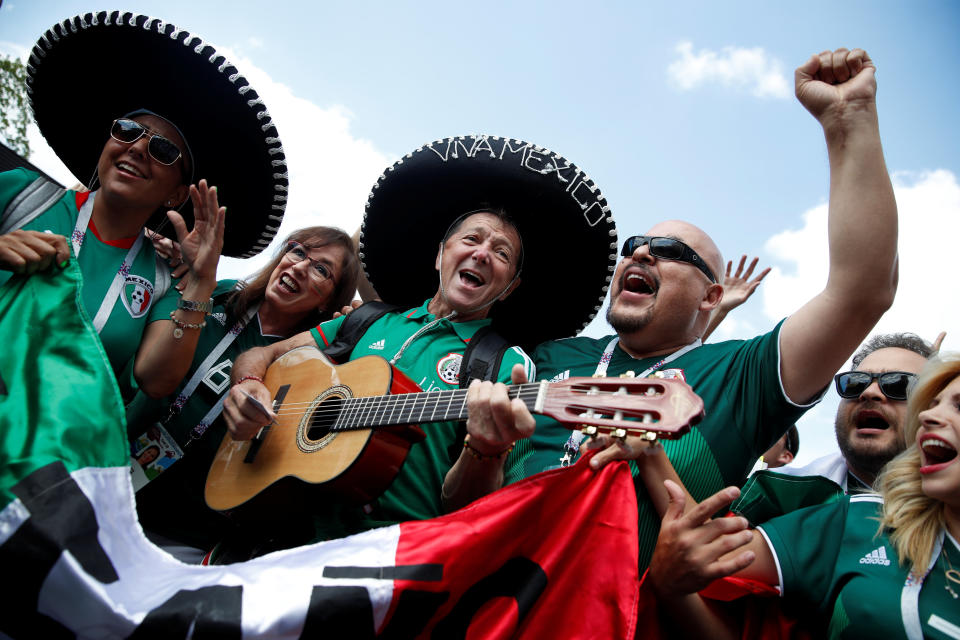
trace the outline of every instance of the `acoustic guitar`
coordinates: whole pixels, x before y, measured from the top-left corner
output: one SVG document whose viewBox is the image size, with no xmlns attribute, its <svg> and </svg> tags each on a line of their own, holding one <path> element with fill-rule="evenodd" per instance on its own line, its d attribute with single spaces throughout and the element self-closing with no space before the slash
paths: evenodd
<svg viewBox="0 0 960 640">
<path fill-rule="evenodd" d="M 466 389 L 423 392 L 410 379 L 379 356 L 366 356 L 341 365 L 334 364 L 313 346 L 291 349 L 268 368 L 263 381 L 273 396 L 273 409 L 279 419 L 262 429 L 253 440 L 235 441 L 227 433 L 214 459 L 206 482 L 205 498 L 211 509 L 236 512 L 251 507 L 277 512 L 303 501 L 302 489 L 313 487 L 336 494 L 338 499 L 365 505 L 383 493 L 395 478 L 411 447 L 426 437 L 419 424 L 467 419 Z M 703 417 L 703 402 L 684 381 L 674 379 L 596 378 L 580 377 L 557 382 L 539 382 L 508 386 L 509 396 L 521 399 L 532 412 L 546 415 L 573 429 L 583 429 L 586 434 L 640 435 L 650 439 L 679 437 Z"/>
</svg>

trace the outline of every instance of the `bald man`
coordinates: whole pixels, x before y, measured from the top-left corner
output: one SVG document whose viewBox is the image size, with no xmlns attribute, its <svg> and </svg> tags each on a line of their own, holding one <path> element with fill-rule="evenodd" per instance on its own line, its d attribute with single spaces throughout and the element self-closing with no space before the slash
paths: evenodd
<svg viewBox="0 0 960 640">
<path fill-rule="evenodd" d="M 637 377 L 658 376 L 684 379 L 704 399 L 706 418 L 678 441 L 663 441 L 663 446 L 688 490 L 699 501 L 730 484 L 742 484 L 753 464 L 819 398 L 835 374 L 893 302 L 897 279 L 897 210 L 880 143 L 875 100 L 874 66 L 864 51 L 842 49 L 813 56 L 795 72 L 797 99 L 822 124 L 831 165 L 828 231 L 830 263 L 825 289 L 770 331 L 751 340 L 700 344 L 711 315 L 723 296 L 723 257 L 712 239 L 700 228 L 679 220 L 658 223 L 643 235 L 626 239 L 610 287 L 610 304 L 607 320 L 617 333 L 598 339 L 580 337 L 541 344 L 533 354 L 540 379 L 559 380 L 575 376 L 616 376 L 632 370 Z M 533 437 L 518 442 L 512 455 L 522 457 L 521 475 L 528 475 L 576 460 L 580 433 L 538 416 Z M 534 422 L 521 403 L 508 401 L 505 387 L 484 383 L 471 390 L 470 421 L 484 422 L 491 431 Z M 647 566 L 661 522 L 642 482 L 636 478 L 639 512 L 641 569 Z M 607 447 L 591 460 L 596 467 L 613 459 L 634 459 L 642 468 L 646 442 L 630 436 Z"/>
</svg>

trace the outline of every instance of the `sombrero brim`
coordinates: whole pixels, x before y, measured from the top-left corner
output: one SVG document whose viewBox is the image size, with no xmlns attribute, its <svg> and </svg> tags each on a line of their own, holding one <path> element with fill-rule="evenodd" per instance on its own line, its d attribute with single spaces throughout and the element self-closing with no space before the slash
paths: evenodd
<svg viewBox="0 0 960 640">
<path fill-rule="evenodd" d="M 575 335 L 589 323 L 602 304 L 616 261 L 617 236 L 613 217 L 600 190 L 582 170 L 554 152 L 521 140 L 482 135 L 448 138 L 422 146 L 387 169 L 374 186 L 367 203 L 360 241 L 360 254 L 368 279 L 385 302 L 415 306 L 436 292 L 438 279 L 434 264 L 439 244 L 450 223 L 462 214 L 485 206 L 502 207 L 516 221 L 522 237 L 525 255 L 520 285 L 506 301 L 493 304 L 490 314 L 498 331 L 512 342 L 530 348 L 545 340 Z"/>
<path fill-rule="evenodd" d="M 285 208 L 288 183 L 284 153 L 275 127 L 261 99 L 237 69 L 207 43 L 167 22 L 134 13 L 106 11 L 75 16 L 49 28 L 34 46 L 28 65 L 27 86 L 30 105 L 41 133 L 67 167 L 84 183 L 91 178 L 114 119 L 137 109 L 149 109 L 174 123 L 183 132 L 194 158 L 193 181 L 203 178 L 218 188 L 220 203 L 229 207 L 223 255 L 250 258 L 267 246 L 279 228 Z M 182 211 L 190 228 L 193 216 L 189 201 Z"/>
</svg>

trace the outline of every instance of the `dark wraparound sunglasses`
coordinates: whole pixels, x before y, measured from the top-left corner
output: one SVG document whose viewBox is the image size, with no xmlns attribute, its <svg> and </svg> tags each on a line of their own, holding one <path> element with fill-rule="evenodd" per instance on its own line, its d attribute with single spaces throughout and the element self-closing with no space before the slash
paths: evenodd
<svg viewBox="0 0 960 640">
<path fill-rule="evenodd" d="M 717 283 L 716 278 L 701 256 L 683 242 L 674 238 L 653 236 L 637 235 L 626 239 L 621 250 L 621 255 L 628 258 L 641 246 L 648 245 L 650 254 L 656 258 L 685 262 L 694 266 L 704 273 L 712 283 Z"/>
<path fill-rule="evenodd" d="M 111 130 L 111 137 L 120 142 L 130 144 L 135 142 L 144 135 L 150 136 L 148 143 L 148 153 L 154 160 L 163 165 L 168 166 L 173 164 L 182 156 L 182 152 L 173 142 L 162 136 L 154 133 L 139 123 L 129 119 L 122 118 L 114 121 Z"/>
<path fill-rule="evenodd" d="M 905 401 L 912 382 L 917 378 L 916 374 L 896 371 L 891 372 L 875 373 L 860 371 L 841 372 L 835 376 L 835 383 L 838 394 L 843 398 L 850 399 L 857 398 L 871 385 L 873 381 L 877 380 L 881 392 L 888 398 L 892 400 Z"/>
</svg>

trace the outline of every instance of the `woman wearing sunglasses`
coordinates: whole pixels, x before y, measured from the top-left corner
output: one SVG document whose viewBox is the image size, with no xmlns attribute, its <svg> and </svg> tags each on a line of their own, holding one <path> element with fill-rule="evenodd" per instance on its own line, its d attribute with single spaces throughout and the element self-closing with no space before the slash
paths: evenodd
<svg viewBox="0 0 960 640">
<path fill-rule="evenodd" d="M 235 68 L 189 33 L 158 20 L 122 12 L 100 12 L 67 19 L 46 32 L 34 47 L 27 79 L 31 107 L 41 133 L 70 171 L 89 186 L 89 191 L 45 192 L 49 182 L 23 169 L 0 174 L 0 224 L 0 285 L 12 278 L 55 277 L 64 269 L 78 269 L 82 277 L 80 296 L 122 389 L 128 392 L 126 367 L 137 351 L 146 326 L 159 319 L 156 303 L 169 289 L 170 271 L 144 236 L 144 229 L 158 229 L 179 239 L 200 277 L 184 285 L 182 303 L 173 315 L 165 315 L 173 346 L 160 355 L 189 360 L 192 349 L 189 327 L 202 325 L 219 255 L 252 256 L 268 244 L 282 219 L 287 181 L 281 146 L 264 106 Z M 68 97 L 63 91 L 83 77 L 83 93 Z M 231 222 L 226 227 L 220 201 L 231 203 Z M 106 74 L 88 73 L 104 60 L 111 60 Z"/>
<path fill-rule="evenodd" d="M 679 485 L 666 481 L 669 503 L 648 579 L 661 604 L 670 609 L 669 620 L 691 633 L 703 633 L 713 637 L 741 637 L 742 618 L 731 614 L 733 608 L 702 599 L 694 590 L 704 587 L 709 579 L 733 574 L 780 587 L 785 610 L 802 617 L 815 637 L 844 638 L 878 637 L 915 638 L 954 638 L 960 628 L 960 385 L 960 355 L 955 354 L 930 361 L 910 391 L 904 434 L 910 447 L 886 466 L 876 483 L 880 493 L 848 496 L 829 504 L 802 509 L 765 522 L 758 532 L 744 531 L 745 521 L 739 517 L 710 520 L 710 516 L 737 494 L 731 487 L 684 512 L 685 494 Z M 899 381 L 886 380 L 892 393 L 900 393 Z M 648 487 L 663 492 L 649 476 Z"/>
<path fill-rule="evenodd" d="M 128 433 L 135 448 L 141 448 L 146 442 L 167 441 L 167 468 L 152 481 L 134 471 L 134 484 L 140 521 L 149 538 L 184 561 L 197 562 L 223 536 L 230 523 L 224 516 L 207 508 L 203 496 L 206 474 L 227 429 L 219 418 L 223 395 L 228 391 L 231 363 L 243 351 L 287 338 L 331 318 L 332 313 L 349 304 L 355 294 L 359 270 L 352 239 L 341 230 L 328 227 L 310 227 L 292 233 L 272 261 L 240 287 L 232 279 L 219 282 L 212 294 L 213 303 L 205 326 L 196 332 L 196 351 L 181 374 L 183 362 L 160 356 L 170 346 L 169 320 L 150 324 L 134 369 L 138 378 L 145 381 L 140 392 L 128 408 Z M 154 392 L 170 377 L 183 380 L 171 394 L 157 401 L 143 392 Z M 158 303 L 159 314 L 173 314 L 177 309 L 177 301 L 168 297 Z M 184 248 L 185 261 L 194 269 L 188 250 Z M 176 369 L 172 376 L 163 369 Z"/>
</svg>

